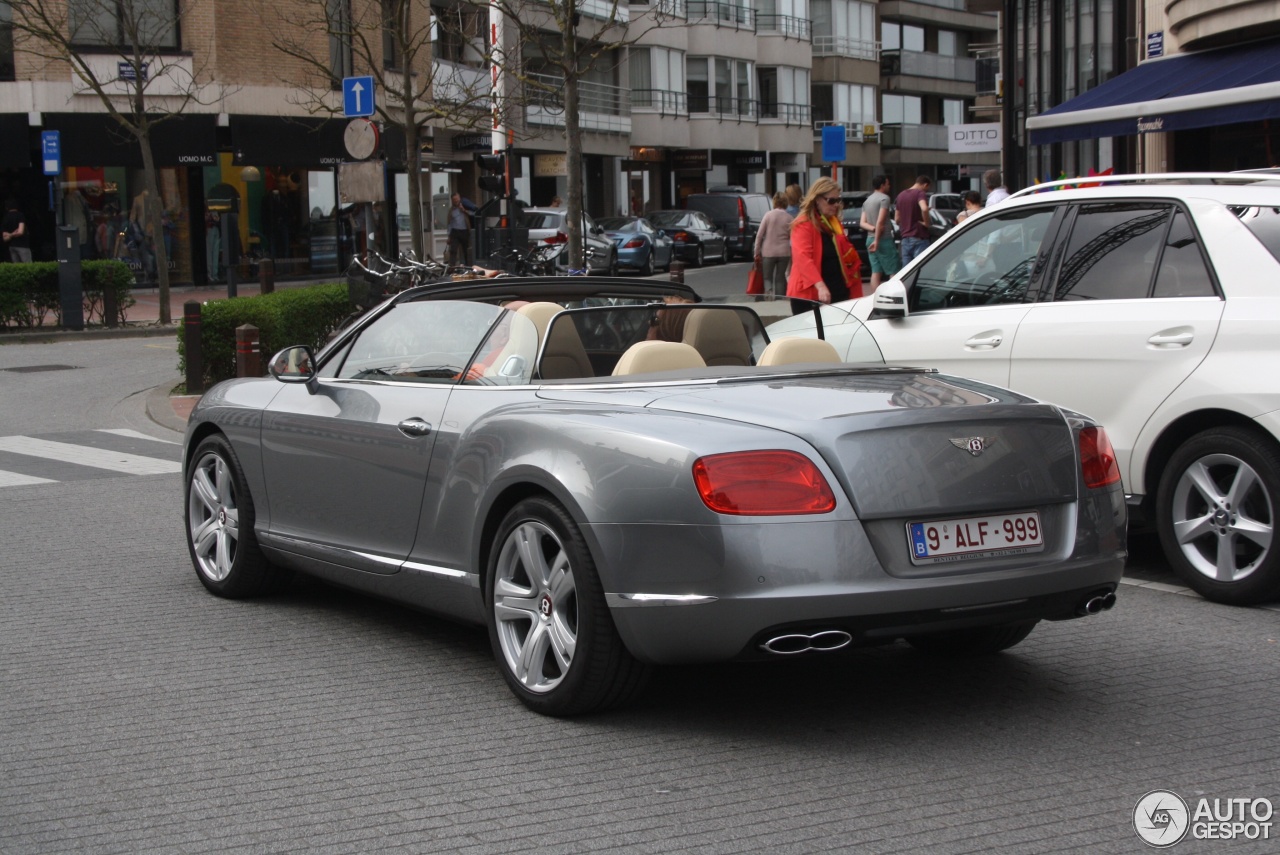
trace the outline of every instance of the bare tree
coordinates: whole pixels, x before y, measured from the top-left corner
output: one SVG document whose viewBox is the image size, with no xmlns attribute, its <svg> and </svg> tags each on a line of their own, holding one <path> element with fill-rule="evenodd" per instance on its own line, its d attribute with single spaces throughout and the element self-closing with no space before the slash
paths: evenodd
<svg viewBox="0 0 1280 855">
<path fill-rule="evenodd" d="M 483 21 L 469 4 L 452 5 L 450 14 L 434 15 L 429 0 L 305 0 L 285 7 L 263 3 L 261 11 L 274 48 L 301 62 L 307 73 L 304 80 L 287 80 L 288 84 L 297 88 L 299 101 L 311 114 L 340 116 L 344 108 L 333 92 L 343 76 L 371 75 L 380 94 L 375 106 L 378 117 L 387 124 L 403 129 L 413 248 L 420 258 L 426 256 L 423 237 L 420 152 L 425 129 L 430 125 L 458 128 L 486 128 L 490 120 L 490 87 Z M 433 43 L 445 46 L 445 56 L 433 56 Z"/>
<path fill-rule="evenodd" d="M 162 325 L 170 322 L 168 256 L 161 236 L 162 209 L 151 137 L 153 128 L 196 103 L 209 103 L 203 95 L 212 84 L 204 79 L 203 66 L 190 56 L 179 56 L 175 52 L 179 22 L 194 0 L 184 0 L 181 13 L 170 0 L 9 0 L 16 51 L 69 67 L 82 89 L 95 95 L 124 132 L 136 139 L 142 158 L 145 190 L 145 222 L 152 228 Z"/>
<path fill-rule="evenodd" d="M 582 13 L 589 8 L 587 0 L 492 0 L 491 9 L 503 16 L 508 32 L 505 44 L 493 52 L 502 72 L 518 84 L 507 97 L 514 102 L 506 112 L 514 113 L 514 106 L 563 105 L 567 179 L 567 201 L 568 257 L 572 265 L 584 268 L 582 224 L 583 198 L 583 163 L 581 82 L 593 72 L 608 71 L 627 60 L 626 51 L 648 33 L 670 22 L 668 2 L 656 2 L 636 20 L 631 20 L 631 7 L 616 0 L 590 3 L 591 15 Z"/>
</svg>

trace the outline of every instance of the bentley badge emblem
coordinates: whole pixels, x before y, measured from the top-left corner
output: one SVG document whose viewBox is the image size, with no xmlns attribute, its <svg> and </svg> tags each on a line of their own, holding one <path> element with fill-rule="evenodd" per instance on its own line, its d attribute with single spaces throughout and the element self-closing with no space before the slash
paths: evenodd
<svg viewBox="0 0 1280 855">
<path fill-rule="evenodd" d="M 949 440 L 955 447 L 968 452 L 975 457 L 981 454 L 994 442 L 994 438 L 974 437 L 967 437 L 963 438 L 952 438 Z"/>
</svg>

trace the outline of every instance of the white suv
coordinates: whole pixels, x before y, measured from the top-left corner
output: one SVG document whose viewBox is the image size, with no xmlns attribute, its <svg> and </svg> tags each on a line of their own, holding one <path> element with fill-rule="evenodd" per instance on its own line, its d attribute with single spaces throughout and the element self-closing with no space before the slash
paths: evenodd
<svg viewBox="0 0 1280 855">
<path fill-rule="evenodd" d="M 867 324 L 888 362 L 932 367 L 1004 386 L 1087 413 L 1105 425 L 1115 448 L 1134 520 L 1154 522 L 1169 561 L 1189 586 L 1211 600 L 1241 605 L 1280 597 L 1280 540 L 1275 539 L 1280 499 L 1280 181 L 1273 175 L 1171 175 L 1120 176 L 1086 188 L 1025 191 L 969 219 L 871 295 L 844 305 Z"/>
</svg>

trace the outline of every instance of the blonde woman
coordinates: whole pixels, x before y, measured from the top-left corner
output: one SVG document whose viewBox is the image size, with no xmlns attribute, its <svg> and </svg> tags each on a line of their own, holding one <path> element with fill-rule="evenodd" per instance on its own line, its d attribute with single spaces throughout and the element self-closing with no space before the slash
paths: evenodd
<svg viewBox="0 0 1280 855">
<path fill-rule="evenodd" d="M 840 217 L 842 206 L 839 185 L 827 176 L 816 180 L 805 196 L 791 230 L 791 269 L 786 292 L 792 300 L 793 313 L 798 313 L 810 307 L 803 300 L 831 303 L 862 296 L 859 256 L 845 235 Z"/>
</svg>

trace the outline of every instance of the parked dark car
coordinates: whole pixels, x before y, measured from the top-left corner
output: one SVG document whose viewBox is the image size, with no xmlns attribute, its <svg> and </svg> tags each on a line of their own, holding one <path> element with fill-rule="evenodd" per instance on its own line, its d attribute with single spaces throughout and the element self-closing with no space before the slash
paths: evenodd
<svg viewBox="0 0 1280 855">
<path fill-rule="evenodd" d="M 931 239 L 935 240 L 939 238 L 957 224 L 957 217 L 964 209 L 963 197 L 956 193 L 935 193 L 930 196 L 930 233 Z"/>
<path fill-rule="evenodd" d="M 730 257 L 752 258 L 754 254 L 754 243 L 761 219 L 772 207 L 770 198 L 764 194 L 748 193 L 740 188 L 690 195 L 686 201 L 686 208 L 706 214 L 725 235 Z"/>
<path fill-rule="evenodd" d="M 647 218 L 654 226 L 666 232 L 673 240 L 676 257 L 700 267 L 710 258 L 724 264 L 728 260 L 729 250 L 724 232 L 705 214 L 690 210 L 664 210 L 650 213 Z"/>
<path fill-rule="evenodd" d="M 597 224 L 605 230 L 605 236 L 615 242 L 618 266 L 634 268 L 643 276 L 651 276 L 656 269 L 667 270 L 674 256 L 674 240 L 644 217 L 627 216 L 598 219 Z"/>
</svg>

